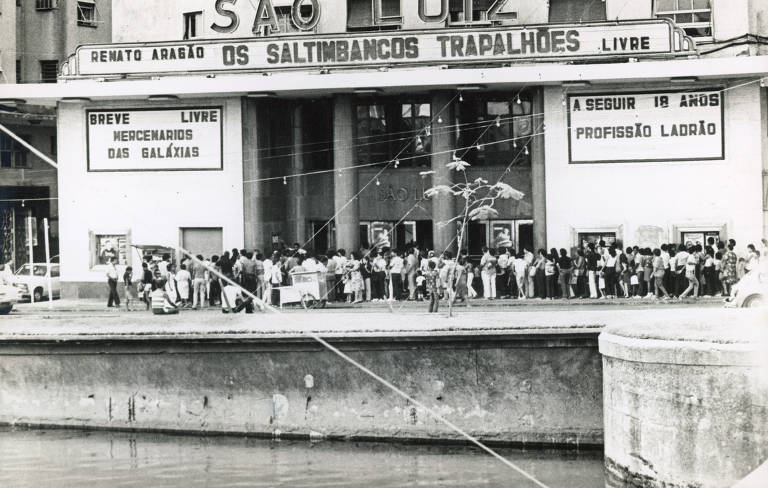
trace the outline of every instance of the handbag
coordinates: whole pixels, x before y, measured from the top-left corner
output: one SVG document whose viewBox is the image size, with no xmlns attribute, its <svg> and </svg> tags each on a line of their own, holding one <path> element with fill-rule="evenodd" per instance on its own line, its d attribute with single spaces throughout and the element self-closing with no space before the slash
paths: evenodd
<svg viewBox="0 0 768 488">
<path fill-rule="evenodd" d="M 637 275 L 634 274 L 630 276 L 630 285 L 635 286 L 635 285 L 639 285 L 639 281 Z"/>
<path fill-rule="evenodd" d="M 577 276 L 574 274 L 572 274 L 570 280 L 570 285 L 577 285 L 578 283 L 578 276 Z"/>
<path fill-rule="evenodd" d="M 605 280 L 601 275 L 598 280 L 598 286 L 600 289 L 604 289 L 605 287 Z"/>
<path fill-rule="evenodd" d="M 534 266 L 530 266 L 528 270 L 528 274 L 530 277 L 534 277 L 536 276 L 537 268 Z"/>
</svg>

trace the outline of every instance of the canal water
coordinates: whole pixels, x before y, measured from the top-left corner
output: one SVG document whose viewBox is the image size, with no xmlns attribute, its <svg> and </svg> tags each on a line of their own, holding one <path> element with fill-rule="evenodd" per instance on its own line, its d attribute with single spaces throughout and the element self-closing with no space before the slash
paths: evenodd
<svg viewBox="0 0 768 488">
<path fill-rule="evenodd" d="M 422 487 L 532 487 L 536 486 L 482 451 L 468 447 L 418 446 L 397 444 L 277 441 L 228 437 L 202 437 L 133 433 L 120 433 L 65 430 L 30 430 L 0 429 L 0 487 L 69 487 L 88 488 L 125 486 L 148 487 L 363 487 L 367 488 Z M 499 452 L 552 488 L 604 488 L 601 452 L 529 451 L 503 449 Z"/>
</svg>

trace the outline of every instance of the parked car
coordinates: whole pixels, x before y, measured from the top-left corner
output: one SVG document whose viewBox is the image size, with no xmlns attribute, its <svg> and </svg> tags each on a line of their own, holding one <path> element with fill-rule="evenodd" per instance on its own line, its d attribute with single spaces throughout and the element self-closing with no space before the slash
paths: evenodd
<svg viewBox="0 0 768 488">
<path fill-rule="evenodd" d="M 4 315 L 9 314 L 12 310 L 14 305 L 20 298 L 20 294 L 19 289 L 14 286 L 8 285 L 0 285 L 0 315 Z"/>
<path fill-rule="evenodd" d="M 52 296 L 56 298 L 60 297 L 60 265 L 55 263 L 50 264 L 42 263 L 33 263 L 30 273 L 30 264 L 25 264 L 19 268 L 15 274 L 13 285 L 19 289 L 21 294 L 22 299 L 29 299 L 31 293 L 35 302 L 48 298 L 49 294 L 49 274 L 50 276 L 50 285 L 52 289 Z"/>
<path fill-rule="evenodd" d="M 739 282 L 732 286 L 731 295 L 726 300 L 726 306 L 731 307 L 743 307 L 748 308 L 768 306 L 768 272 L 761 270 L 755 269 L 744 276 Z"/>
</svg>

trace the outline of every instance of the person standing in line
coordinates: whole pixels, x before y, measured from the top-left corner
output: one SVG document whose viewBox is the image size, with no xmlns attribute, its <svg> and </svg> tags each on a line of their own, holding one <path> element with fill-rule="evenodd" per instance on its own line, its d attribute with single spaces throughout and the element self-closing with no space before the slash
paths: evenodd
<svg viewBox="0 0 768 488">
<path fill-rule="evenodd" d="M 706 246 L 704 253 L 704 262 L 701 273 L 704 278 L 705 282 L 704 286 L 705 290 L 704 295 L 714 297 L 717 291 L 716 286 L 715 257 L 715 253 L 712 247 Z"/>
<path fill-rule="evenodd" d="M 469 266 L 467 263 L 465 256 L 461 255 L 458 259 L 456 268 L 455 269 L 455 294 L 454 301 L 466 302 L 467 307 L 469 307 L 468 294 L 468 272 Z"/>
<path fill-rule="evenodd" d="M 177 288 L 182 308 L 186 308 L 189 304 L 189 298 L 191 290 L 191 275 L 187 269 L 187 264 L 181 264 L 180 269 L 176 275 L 176 280 Z"/>
<path fill-rule="evenodd" d="M 513 268 L 517 285 L 517 299 L 526 299 L 528 292 L 528 265 L 525 260 L 524 254 L 521 250 L 513 261 Z"/>
<path fill-rule="evenodd" d="M 360 260 L 360 268 L 361 278 L 363 282 L 363 290 L 364 301 L 372 301 L 372 284 L 373 266 L 369 257 L 366 253 Z M 383 290 L 384 286 L 383 278 L 380 284 L 380 289 Z"/>
<path fill-rule="evenodd" d="M 123 275 L 123 280 L 125 292 L 126 311 L 130 312 L 131 310 L 130 304 L 131 300 L 136 300 L 136 292 L 135 288 L 133 284 L 133 271 L 131 266 L 127 266 L 125 271 Z"/>
<path fill-rule="evenodd" d="M 670 296 L 664 285 L 665 264 L 661 254 L 661 250 L 656 247 L 653 251 L 654 258 L 652 263 L 653 269 L 653 275 L 655 282 L 655 297 L 658 298 L 663 292 L 663 300 L 669 300 Z"/>
<path fill-rule="evenodd" d="M 507 248 L 499 248 L 498 252 L 497 265 L 496 285 L 497 295 L 500 298 L 506 298 L 510 296 L 509 283 L 509 278 L 510 256 Z"/>
<path fill-rule="evenodd" d="M 276 250 L 272 256 L 272 261 L 271 272 L 269 277 L 271 294 L 270 297 L 270 302 L 272 306 L 280 306 L 280 289 L 283 279 L 283 274 L 280 254 Z"/>
<path fill-rule="evenodd" d="M 389 267 L 392 285 L 392 295 L 390 298 L 394 300 L 399 300 L 403 299 L 403 285 L 402 274 L 404 263 L 401 253 L 393 250 L 390 254 L 390 258 Z"/>
<path fill-rule="evenodd" d="M 671 257 L 669 251 L 669 246 L 666 244 L 662 244 L 660 248 L 661 253 L 661 257 L 663 261 L 664 265 L 664 276 L 663 281 L 665 289 L 668 290 L 672 288 L 670 284 L 670 275 L 671 277 L 670 268 L 670 263 Z"/>
<path fill-rule="evenodd" d="M 603 269 L 605 285 L 605 294 L 606 298 L 616 298 L 616 277 L 617 275 L 616 270 L 618 262 L 618 259 L 615 247 L 612 246 L 608 248 L 608 255 L 604 263 Z"/>
<path fill-rule="evenodd" d="M 336 268 L 336 287 L 335 285 L 338 301 L 344 302 L 345 292 L 345 277 L 348 274 L 346 268 L 347 263 L 346 252 L 344 249 L 339 249 L 334 257 L 337 265 Z"/>
<path fill-rule="evenodd" d="M 204 300 L 207 277 L 207 271 L 203 263 L 203 255 L 197 255 L 192 266 L 193 266 L 192 276 L 193 280 L 193 302 L 192 304 L 193 308 L 198 310 L 204 306 Z"/>
<path fill-rule="evenodd" d="M 416 275 L 419 268 L 419 260 L 418 256 L 419 252 L 418 247 L 414 246 L 410 253 L 408 254 L 406 262 L 406 269 L 409 291 L 409 300 L 415 300 L 417 288 L 416 279 Z"/>
<path fill-rule="evenodd" d="M 115 257 L 110 257 L 107 264 L 107 270 L 106 274 L 109 291 L 108 304 L 108 308 L 114 307 L 119 309 L 120 303 L 120 299 L 117 291 L 118 273 L 115 263 Z"/>
<path fill-rule="evenodd" d="M 427 270 L 424 275 L 427 293 L 429 294 L 430 298 L 429 309 L 429 313 L 437 313 L 439 304 L 439 277 L 436 268 L 436 263 L 433 261 L 429 261 L 427 265 Z"/>
<path fill-rule="evenodd" d="M 685 245 L 680 243 L 676 257 L 677 290 L 679 298 L 688 285 L 688 281 L 686 277 L 686 268 L 689 254 Z"/>
<path fill-rule="evenodd" d="M 556 252 L 548 254 L 544 254 L 544 269 L 546 293 L 546 299 L 550 300 L 554 300 L 556 295 L 557 277 L 558 279 L 557 261 L 558 257 Z"/>
<path fill-rule="evenodd" d="M 688 281 L 689 285 L 680 296 L 681 300 L 687 297 L 689 293 L 693 292 L 692 296 L 695 300 L 698 299 L 699 282 L 696 276 L 696 268 L 698 264 L 698 258 L 695 253 L 695 249 L 691 246 L 688 250 L 685 265 L 685 277 Z"/>
<path fill-rule="evenodd" d="M 483 284 L 484 299 L 496 299 L 496 287 L 497 261 L 492 250 L 485 247 L 483 249 L 484 254 L 480 261 L 481 272 L 481 276 Z"/>
<path fill-rule="evenodd" d="M 257 283 L 256 272 L 256 264 L 253 259 L 253 254 L 247 251 L 245 252 L 241 252 L 241 270 L 242 284 L 243 288 L 252 294 L 256 292 Z"/>
<path fill-rule="evenodd" d="M 731 295 L 731 286 L 738 281 L 737 270 L 738 257 L 734 251 L 734 246 L 729 243 L 727 247 L 727 250 L 723 256 L 721 264 L 722 272 L 722 277 L 723 291 L 726 297 Z"/>
<path fill-rule="evenodd" d="M 588 279 L 589 298 L 594 299 L 598 299 L 597 290 L 597 268 L 599 257 L 595 249 L 594 243 L 590 242 L 587 247 L 586 260 L 586 267 Z"/>
<path fill-rule="evenodd" d="M 335 254 L 334 250 L 328 250 L 326 256 L 325 262 L 326 276 L 325 274 L 327 293 L 327 302 L 333 302 L 337 300 L 336 289 L 336 278 L 337 262 L 334 258 Z M 265 260 L 265 276 L 269 282 L 271 274 L 266 269 L 267 265 Z M 270 262 L 270 268 L 274 265 Z M 273 255 L 273 261 L 274 259 L 274 253 Z M 271 295 L 265 295 L 269 297 Z"/>
<path fill-rule="evenodd" d="M 559 283 L 561 291 L 561 298 L 570 300 L 571 296 L 570 287 L 571 278 L 573 267 L 573 260 L 567 254 L 567 250 L 561 247 L 559 259 L 557 257 L 557 263 L 559 270 Z"/>
<path fill-rule="evenodd" d="M 219 278 L 217 274 L 209 272 L 209 302 L 211 306 L 216 305 L 219 303 L 221 296 L 221 286 Z M 211 267 L 217 272 L 221 273 L 221 269 L 219 261 L 219 256 L 215 255 L 211 257 Z"/>
<path fill-rule="evenodd" d="M 178 304 L 180 301 L 176 276 L 177 275 L 174 263 L 169 263 L 166 269 L 166 290 L 171 300 L 174 304 Z"/>
</svg>

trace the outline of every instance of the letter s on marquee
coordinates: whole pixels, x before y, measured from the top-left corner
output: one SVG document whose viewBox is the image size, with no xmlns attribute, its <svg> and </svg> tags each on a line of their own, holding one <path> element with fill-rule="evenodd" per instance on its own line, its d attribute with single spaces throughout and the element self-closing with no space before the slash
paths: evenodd
<svg viewBox="0 0 768 488">
<path fill-rule="evenodd" d="M 215 23 L 211 24 L 211 28 L 218 33 L 232 33 L 238 28 L 240 20 L 236 12 L 223 8 L 227 4 L 235 5 L 238 0 L 216 0 L 215 5 L 216 13 L 229 19 L 229 25 L 221 26 Z"/>
</svg>

